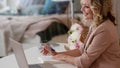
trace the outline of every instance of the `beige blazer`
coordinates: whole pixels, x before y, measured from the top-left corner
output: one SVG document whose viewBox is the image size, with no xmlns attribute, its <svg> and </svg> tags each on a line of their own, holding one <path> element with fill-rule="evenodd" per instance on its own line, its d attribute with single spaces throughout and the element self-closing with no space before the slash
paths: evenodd
<svg viewBox="0 0 120 68">
<path fill-rule="evenodd" d="M 94 30 L 91 29 L 93 28 L 90 29 L 84 45 L 80 48 L 81 54 L 82 52 L 81 56 L 75 58 L 74 63 L 77 67 L 78 65 L 78 68 L 120 68 L 120 52 L 119 39 L 116 27 L 112 24 L 110 20 L 107 20 L 100 25 Z"/>
</svg>

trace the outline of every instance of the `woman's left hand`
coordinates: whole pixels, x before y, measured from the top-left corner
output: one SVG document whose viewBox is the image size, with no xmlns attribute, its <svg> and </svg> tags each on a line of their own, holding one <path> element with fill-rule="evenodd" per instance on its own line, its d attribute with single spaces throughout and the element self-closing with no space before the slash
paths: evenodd
<svg viewBox="0 0 120 68">
<path fill-rule="evenodd" d="M 67 63 L 74 64 L 74 57 L 68 55 L 62 54 L 58 54 L 52 57 L 55 58 L 57 60 L 59 60 L 67 62 Z"/>
</svg>

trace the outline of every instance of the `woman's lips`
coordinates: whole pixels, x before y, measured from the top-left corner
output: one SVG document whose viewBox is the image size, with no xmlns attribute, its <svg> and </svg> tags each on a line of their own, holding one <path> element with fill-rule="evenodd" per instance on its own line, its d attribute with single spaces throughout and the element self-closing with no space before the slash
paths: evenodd
<svg viewBox="0 0 120 68">
<path fill-rule="evenodd" d="M 83 14 L 86 16 L 89 14 L 87 13 Z"/>
</svg>

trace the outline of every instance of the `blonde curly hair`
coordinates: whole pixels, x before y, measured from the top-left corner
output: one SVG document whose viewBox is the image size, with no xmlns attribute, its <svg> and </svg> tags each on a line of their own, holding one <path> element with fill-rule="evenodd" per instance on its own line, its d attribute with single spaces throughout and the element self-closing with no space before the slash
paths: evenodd
<svg viewBox="0 0 120 68">
<path fill-rule="evenodd" d="M 90 7 L 93 13 L 93 22 L 96 27 L 100 25 L 102 23 L 104 23 L 102 22 L 108 19 L 111 21 L 112 21 L 113 24 L 116 25 L 115 20 L 115 16 L 113 15 L 112 2 L 111 0 L 89 0 L 90 4 Z M 82 2 L 83 0 L 80 1 Z"/>
</svg>

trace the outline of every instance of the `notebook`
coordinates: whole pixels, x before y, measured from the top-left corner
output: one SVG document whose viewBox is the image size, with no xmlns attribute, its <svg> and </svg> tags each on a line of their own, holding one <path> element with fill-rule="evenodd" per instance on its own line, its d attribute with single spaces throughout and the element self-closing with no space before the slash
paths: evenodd
<svg viewBox="0 0 120 68">
<path fill-rule="evenodd" d="M 29 65 L 28 64 L 27 60 L 26 59 L 22 45 L 23 44 L 21 44 L 18 42 L 12 39 L 10 39 L 10 44 L 12 48 L 16 58 L 16 60 L 18 64 L 19 68 L 42 68 L 39 64 Z"/>
</svg>

